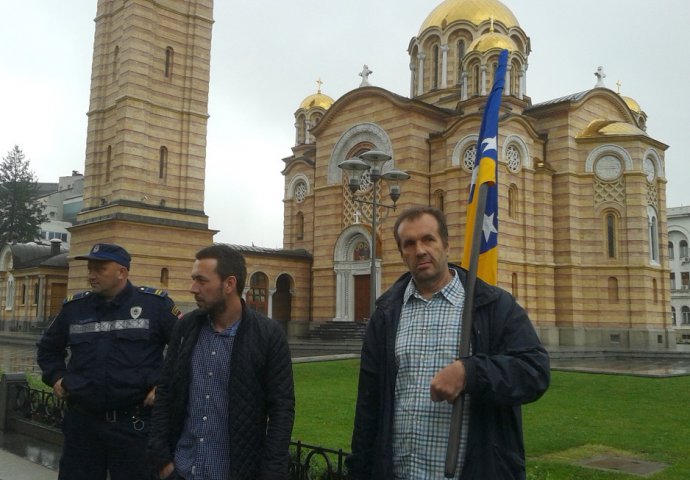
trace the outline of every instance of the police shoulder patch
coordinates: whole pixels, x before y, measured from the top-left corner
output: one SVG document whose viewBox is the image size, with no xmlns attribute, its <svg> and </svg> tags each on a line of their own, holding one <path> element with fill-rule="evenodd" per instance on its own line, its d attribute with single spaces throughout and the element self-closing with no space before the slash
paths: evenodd
<svg viewBox="0 0 690 480">
<path fill-rule="evenodd" d="M 64 299 L 63 304 L 64 304 L 81 299 L 85 298 L 91 295 L 92 291 L 82 291 L 69 296 Z"/>
<path fill-rule="evenodd" d="M 168 296 L 168 292 L 162 289 L 158 289 L 151 287 L 139 286 L 138 290 L 143 293 L 154 295 L 164 298 Z"/>
</svg>

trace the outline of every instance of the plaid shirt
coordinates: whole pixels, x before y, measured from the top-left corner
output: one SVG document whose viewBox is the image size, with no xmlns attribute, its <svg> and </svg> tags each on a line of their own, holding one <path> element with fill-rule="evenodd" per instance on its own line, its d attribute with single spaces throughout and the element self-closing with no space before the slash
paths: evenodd
<svg viewBox="0 0 690 480">
<path fill-rule="evenodd" d="M 393 440 L 393 452 L 394 474 L 396 479 L 444 479 L 445 460 L 452 409 L 452 405 L 446 402 L 432 402 L 430 392 L 430 386 L 433 376 L 441 369 L 452 363 L 458 356 L 462 314 L 465 291 L 457 275 L 453 272 L 452 281 L 428 300 L 422 297 L 411 279 L 405 291 L 400 321 L 396 339 L 395 353 L 398 371 L 395 389 Z M 466 396 L 460 452 L 455 478 L 459 478 L 466 449 L 469 412 L 469 396 Z"/>
<path fill-rule="evenodd" d="M 229 393 L 228 388 L 231 370 L 231 357 L 233 345 L 239 322 L 221 332 L 216 332 L 209 322 L 201 327 L 192 357 L 192 371 L 187 414 L 183 431 L 176 447 L 174 460 L 176 469 L 182 477 L 188 480 L 224 480 L 228 478 L 230 458 L 230 443 L 228 427 L 229 404 L 228 399 Z"/>
</svg>

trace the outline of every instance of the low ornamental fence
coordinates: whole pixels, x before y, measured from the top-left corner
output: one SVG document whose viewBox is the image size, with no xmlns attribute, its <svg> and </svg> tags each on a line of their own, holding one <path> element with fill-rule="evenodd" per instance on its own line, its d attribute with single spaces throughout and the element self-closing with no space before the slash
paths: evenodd
<svg viewBox="0 0 690 480">
<path fill-rule="evenodd" d="M 61 438 L 60 431 L 66 408 L 65 402 L 58 399 L 52 392 L 30 387 L 23 374 L 4 374 L 0 387 L 0 430 L 17 430 L 27 434 L 39 436 L 46 440 Z M 291 462 L 289 470 L 289 480 L 345 480 L 349 479 L 344 466 L 344 458 L 348 454 L 341 449 L 334 450 L 297 441 L 290 444 Z"/>
</svg>

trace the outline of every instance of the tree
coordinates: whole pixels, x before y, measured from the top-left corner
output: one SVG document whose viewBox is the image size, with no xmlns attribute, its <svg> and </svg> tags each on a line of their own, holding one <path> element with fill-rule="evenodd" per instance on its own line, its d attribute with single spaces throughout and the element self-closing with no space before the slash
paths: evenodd
<svg viewBox="0 0 690 480">
<path fill-rule="evenodd" d="M 19 147 L 15 146 L 3 159 L 0 165 L 0 239 L 2 243 L 13 241 L 24 242 L 35 241 L 39 235 L 40 224 L 48 220 L 43 211 L 43 207 L 36 197 L 38 193 L 39 188 L 35 174 L 29 168 L 29 160 L 25 160 L 25 156 Z"/>
</svg>

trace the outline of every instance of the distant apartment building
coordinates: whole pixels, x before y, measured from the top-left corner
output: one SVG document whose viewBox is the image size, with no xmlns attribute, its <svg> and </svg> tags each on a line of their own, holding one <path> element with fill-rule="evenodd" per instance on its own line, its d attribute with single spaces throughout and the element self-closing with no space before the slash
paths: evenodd
<svg viewBox="0 0 690 480">
<path fill-rule="evenodd" d="M 690 255 L 687 244 L 690 240 L 690 206 L 668 208 L 667 212 L 668 224 L 668 242 L 670 277 L 672 322 L 677 332 L 677 340 L 684 343 L 690 343 Z"/>
<path fill-rule="evenodd" d="M 53 189 L 38 197 L 39 201 L 44 205 L 44 212 L 49 220 L 41 224 L 39 237 L 42 242 L 48 242 L 53 239 L 58 239 L 69 247 L 70 241 L 70 235 L 68 228 L 76 221 L 76 217 L 82 207 L 83 203 L 84 177 L 80 172 L 73 171 L 71 175 L 60 177 L 58 183 L 54 185 Z"/>
</svg>

